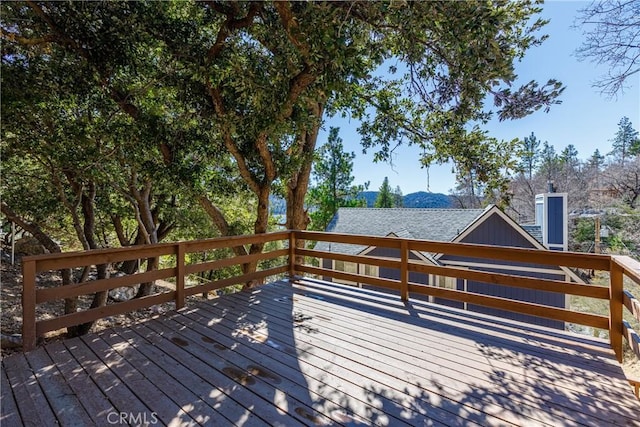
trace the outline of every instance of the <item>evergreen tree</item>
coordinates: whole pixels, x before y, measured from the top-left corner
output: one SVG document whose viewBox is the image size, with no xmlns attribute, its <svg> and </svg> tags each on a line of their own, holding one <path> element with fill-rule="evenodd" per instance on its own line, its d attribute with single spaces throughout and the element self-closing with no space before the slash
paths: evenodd
<svg viewBox="0 0 640 427">
<path fill-rule="evenodd" d="M 619 128 L 612 142 L 612 150 L 611 154 L 618 160 L 623 168 L 625 165 L 625 161 L 631 156 L 638 153 L 640 150 L 640 143 L 638 140 L 638 131 L 634 129 L 631 122 L 628 117 L 623 117 L 618 124 Z"/>
<path fill-rule="evenodd" d="M 402 191 L 398 185 L 393 193 L 394 203 L 394 207 L 398 208 L 402 208 L 403 206 L 403 195 Z"/>
<path fill-rule="evenodd" d="M 388 177 L 385 177 L 381 186 L 379 189 L 379 193 L 375 202 L 374 207 L 379 208 L 391 208 L 395 206 L 395 202 L 394 195 L 392 192 L 389 182 Z"/>
<path fill-rule="evenodd" d="M 561 153 L 560 160 L 563 164 L 572 168 L 576 168 L 579 165 L 580 161 L 578 158 L 578 152 L 576 148 L 573 144 L 569 144 Z"/>
<path fill-rule="evenodd" d="M 587 162 L 587 167 L 596 171 L 600 171 L 604 165 L 604 162 L 605 158 L 600 152 L 597 148 Z"/>
<path fill-rule="evenodd" d="M 543 145 L 543 149 L 540 156 L 541 160 L 540 170 L 539 171 L 541 175 L 546 177 L 547 182 L 551 182 L 556 180 L 558 173 L 560 169 L 560 159 L 555 150 L 554 146 L 545 141 Z"/>
<path fill-rule="evenodd" d="M 527 175 L 529 180 L 531 180 L 533 176 L 533 173 L 539 161 L 540 155 L 539 149 L 540 141 L 536 137 L 533 131 L 530 136 L 524 138 L 521 157 L 521 162 L 520 160 L 519 166 Z"/>
<path fill-rule="evenodd" d="M 352 176 L 354 153 L 344 152 L 343 141 L 339 136 L 339 128 L 331 127 L 327 142 L 318 150 L 314 162 L 312 175 L 315 183 L 309 191 L 308 202 L 313 208 L 310 214 L 311 220 L 311 228 L 317 230 L 324 230 L 339 207 L 363 205 L 357 198 L 357 194 L 363 190 L 363 186 L 353 186 L 354 177 Z"/>
</svg>

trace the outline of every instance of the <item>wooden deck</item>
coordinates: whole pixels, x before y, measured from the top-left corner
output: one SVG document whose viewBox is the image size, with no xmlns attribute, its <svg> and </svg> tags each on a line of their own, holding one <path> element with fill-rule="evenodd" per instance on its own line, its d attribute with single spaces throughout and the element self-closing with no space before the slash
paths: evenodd
<svg viewBox="0 0 640 427">
<path fill-rule="evenodd" d="M 2 361 L 1 426 L 96 425 L 240 425 L 244 426 L 357 425 L 442 425 L 597 426 L 640 425 L 640 406 L 607 344 L 567 333 L 510 322 L 414 300 L 404 305 L 398 296 L 303 279 L 292 288 L 288 282 L 273 283 L 253 291 L 226 296 L 156 318 L 130 328 L 119 328 L 47 345 L 28 353 L 9 356 Z"/>
</svg>

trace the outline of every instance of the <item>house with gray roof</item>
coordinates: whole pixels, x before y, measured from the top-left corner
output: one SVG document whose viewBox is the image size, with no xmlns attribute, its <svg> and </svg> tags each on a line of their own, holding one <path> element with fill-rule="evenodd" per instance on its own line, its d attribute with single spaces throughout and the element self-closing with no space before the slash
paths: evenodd
<svg viewBox="0 0 640 427">
<path fill-rule="evenodd" d="M 375 236 L 391 236 L 413 239 L 449 242 L 470 243 L 534 249 L 548 249 L 543 245 L 545 229 L 542 224 L 522 226 L 517 223 L 496 206 L 492 205 L 484 209 L 426 209 L 404 208 L 340 208 L 327 228 L 326 232 Z M 502 273 L 529 277 L 571 281 L 583 284 L 581 279 L 570 269 L 560 266 L 537 265 L 530 263 L 508 263 L 501 261 L 413 251 L 408 257 L 413 260 L 440 266 L 452 266 L 480 271 Z M 442 287 L 564 308 L 566 304 L 566 298 L 563 294 L 474 282 L 469 280 L 435 276 L 422 273 L 410 272 L 409 282 Z M 390 258 L 401 258 L 398 249 L 325 242 L 319 242 L 314 249 L 331 253 L 372 256 Z M 398 280 L 401 274 L 397 269 L 345 262 L 327 257 L 321 261 L 322 268 Z M 542 319 L 536 317 L 497 310 L 454 301 L 432 298 L 433 302 L 512 319 L 557 328 L 564 328 L 564 322 Z M 558 213 L 566 219 L 566 211 Z M 549 220 L 549 224 L 556 224 L 558 220 Z M 567 194 L 553 194 L 565 198 Z M 356 285 L 362 284 L 340 281 Z M 332 280 L 329 276 L 324 280 Z"/>
</svg>

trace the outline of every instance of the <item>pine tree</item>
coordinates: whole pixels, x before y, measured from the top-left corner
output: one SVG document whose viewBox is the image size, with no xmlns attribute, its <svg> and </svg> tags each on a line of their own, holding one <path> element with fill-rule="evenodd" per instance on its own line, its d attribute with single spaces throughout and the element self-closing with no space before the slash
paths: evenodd
<svg viewBox="0 0 640 427">
<path fill-rule="evenodd" d="M 320 147 L 315 160 L 312 174 L 315 184 L 309 190 L 308 203 L 313 206 L 311 214 L 311 228 L 317 230 L 324 230 L 339 207 L 350 206 L 359 206 L 356 195 L 363 190 L 363 186 L 353 186 L 354 177 L 352 176 L 354 153 L 344 152 L 343 141 L 339 136 L 339 128 L 331 127 L 327 143 Z"/>
<path fill-rule="evenodd" d="M 401 189 L 398 185 L 393 193 L 394 201 L 394 207 L 398 208 L 402 208 L 403 206 L 403 194 Z"/>
<path fill-rule="evenodd" d="M 391 189 L 389 182 L 388 177 L 385 177 L 381 186 L 379 189 L 379 193 L 375 202 L 374 207 L 379 208 L 390 208 L 394 207 L 394 196 Z"/>
<path fill-rule="evenodd" d="M 612 142 L 612 146 L 613 150 L 610 154 L 614 156 L 623 168 L 625 165 L 625 161 L 631 156 L 640 151 L 640 142 L 638 142 L 638 131 L 634 129 L 631 122 L 628 117 L 623 117 L 618 124 L 619 128 Z"/>
<path fill-rule="evenodd" d="M 523 150 L 521 155 L 521 159 L 519 166 L 527 175 L 529 180 L 531 180 L 533 176 L 533 173 L 539 161 L 540 155 L 539 149 L 540 141 L 536 137 L 533 131 L 530 136 L 524 138 L 523 145 Z"/>
</svg>

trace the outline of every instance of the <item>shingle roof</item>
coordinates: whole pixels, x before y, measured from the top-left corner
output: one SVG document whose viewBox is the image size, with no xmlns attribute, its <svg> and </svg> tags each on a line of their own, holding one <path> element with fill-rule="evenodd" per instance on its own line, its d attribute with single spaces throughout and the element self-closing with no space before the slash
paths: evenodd
<svg viewBox="0 0 640 427">
<path fill-rule="evenodd" d="M 347 234 L 354 234 L 378 236 L 386 236 L 392 233 L 400 237 L 438 241 L 450 241 L 482 215 L 484 209 L 427 209 L 405 208 L 340 208 L 325 231 Z M 367 247 L 335 243 L 319 242 L 315 249 L 326 251 L 349 254 L 358 254 Z"/>
<path fill-rule="evenodd" d="M 542 230 L 540 225 L 525 225 L 521 224 L 521 227 L 535 239 L 540 243 L 543 244 L 543 239 Z"/>
</svg>

